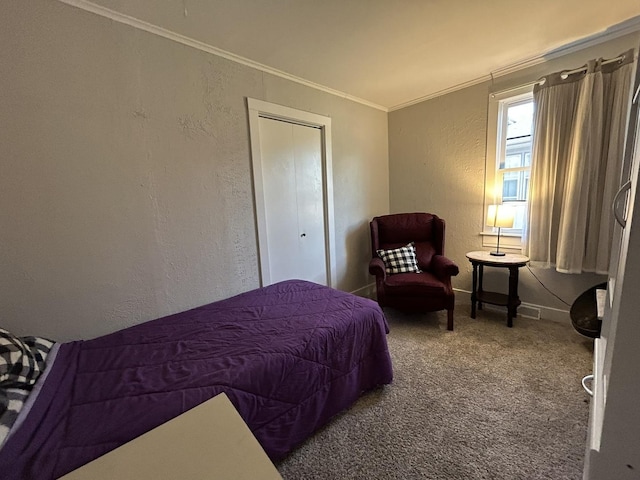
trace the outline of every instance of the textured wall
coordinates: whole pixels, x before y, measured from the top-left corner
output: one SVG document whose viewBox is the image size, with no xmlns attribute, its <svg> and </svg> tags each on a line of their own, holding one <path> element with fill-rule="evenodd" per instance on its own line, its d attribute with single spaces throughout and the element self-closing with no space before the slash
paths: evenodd
<svg viewBox="0 0 640 480">
<path fill-rule="evenodd" d="M 488 105 L 489 93 L 534 81 L 547 73 L 582 65 L 589 59 L 598 57 L 611 58 L 631 47 L 638 47 L 640 34 L 633 34 L 499 78 L 495 83 L 486 82 L 389 113 L 390 207 L 392 212 L 413 211 L 425 211 L 438 214 L 447 221 L 446 253 L 460 266 L 461 272 L 454 280 L 454 288 L 471 291 L 471 266 L 465 256 L 467 251 L 482 250 L 483 208 Z M 568 310 L 568 306 L 542 287 L 538 280 L 569 305 L 585 289 L 605 279 L 593 274 L 571 275 L 560 274 L 552 270 L 533 269 L 533 273 L 525 268 L 520 271 L 520 296 L 522 301 L 555 309 Z M 508 283 L 507 270 L 485 269 L 485 288 L 506 291 Z"/>
<path fill-rule="evenodd" d="M 446 233 L 445 250 L 447 255 L 459 264 L 462 272 L 455 280 L 455 286 L 467 285 L 459 279 L 467 279 L 465 251 L 481 249 L 482 243 L 478 233 L 482 228 L 482 202 L 484 187 L 485 128 L 486 124 L 488 82 L 394 112 L 389 113 L 390 181 L 390 206 L 392 212 L 423 211 L 436 214 L 446 220 Z"/>
<path fill-rule="evenodd" d="M 246 96 L 331 116 L 333 120 L 333 154 L 339 289 L 356 290 L 370 281 L 366 273 L 369 247 L 366 223 L 373 215 L 388 212 L 388 158 L 386 113 L 292 83 L 57 2 L 40 0 L 26 3 L 14 1 L 0 3 L 0 101 L 0 277 L 1 325 L 22 334 L 39 334 L 62 340 L 86 338 L 223 298 L 257 287 L 259 282 Z"/>
</svg>

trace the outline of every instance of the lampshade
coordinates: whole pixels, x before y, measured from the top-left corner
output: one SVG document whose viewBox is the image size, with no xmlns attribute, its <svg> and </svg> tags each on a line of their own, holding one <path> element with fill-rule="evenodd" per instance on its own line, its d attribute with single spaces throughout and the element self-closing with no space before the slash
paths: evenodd
<svg viewBox="0 0 640 480">
<path fill-rule="evenodd" d="M 505 228 L 513 228 L 515 213 L 515 208 L 509 205 L 499 204 L 501 205 L 490 205 L 488 206 L 486 226 Z"/>
</svg>

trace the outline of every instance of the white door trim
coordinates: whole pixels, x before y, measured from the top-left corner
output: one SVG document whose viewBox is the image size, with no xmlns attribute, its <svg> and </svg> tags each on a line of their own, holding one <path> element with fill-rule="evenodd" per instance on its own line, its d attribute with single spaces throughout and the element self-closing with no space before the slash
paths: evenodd
<svg viewBox="0 0 640 480">
<path fill-rule="evenodd" d="M 329 117 L 299 110 L 247 97 L 253 176 L 254 193 L 258 241 L 258 254 L 260 266 L 260 280 L 261 286 L 270 284 L 271 278 L 268 257 L 269 247 L 267 239 L 266 214 L 260 140 L 259 118 L 264 117 L 317 128 L 322 131 L 322 161 L 325 232 L 325 244 L 327 276 L 328 286 L 335 287 L 337 282 L 336 271 L 333 188 L 331 137 L 331 118 Z"/>
</svg>

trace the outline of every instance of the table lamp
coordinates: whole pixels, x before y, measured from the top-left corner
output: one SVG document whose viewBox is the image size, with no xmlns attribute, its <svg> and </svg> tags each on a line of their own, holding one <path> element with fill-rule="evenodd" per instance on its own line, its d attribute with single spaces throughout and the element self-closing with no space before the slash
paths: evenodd
<svg viewBox="0 0 640 480">
<path fill-rule="evenodd" d="M 486 225 L 492 227 L 498 227 L 497 247 L 495 251 L 490 252 L 491 255 L 496 256 L 504 256 L 505 253 L 499 251 L 500 234 L 501 228 L 512 228 L 514 222 L 515 210 L 512 206 L 500 204 L 501 205 L 489 205 L 488 208 Z"/>
</svg>

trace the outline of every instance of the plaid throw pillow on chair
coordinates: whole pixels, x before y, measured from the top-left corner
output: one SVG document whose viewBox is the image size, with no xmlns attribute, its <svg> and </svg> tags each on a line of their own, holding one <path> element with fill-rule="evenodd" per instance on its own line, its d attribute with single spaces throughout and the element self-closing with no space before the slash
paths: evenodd
<svg viewBox="0 0 640 480">
<path fill-rule="evenodd" d="M 421 271 L 417 264 L 415 246 L 413 241 L 405 246 L 396 249 L 386 250 L 377 250 L 377 254 L 383 261 L 385 265 L 386 274 L 409 273 L 420 273 Z"/>
</svg>

